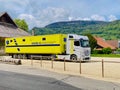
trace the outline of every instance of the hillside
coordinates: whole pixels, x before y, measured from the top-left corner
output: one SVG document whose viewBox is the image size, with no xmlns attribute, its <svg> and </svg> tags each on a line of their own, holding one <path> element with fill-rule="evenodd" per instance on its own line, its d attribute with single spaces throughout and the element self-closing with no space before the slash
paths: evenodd
<svg viewBox="0 0 120 90">
<path fill-rule="evenodd" d="M 120 39 L 120 21 L 118 20 L 116 21 L 111 22 L 95 21 L 75 21 L 59 22 L 53 23 L 48 25 L 43 28 L 34 27 L 33 29 L 35 30 L 35 35 L 48 34 L 61 33 L 65 33 L 65 34 L 69 33 L 84 34 L 91 33 L 91 34 L 100 36 L 106 39 Z"/>
</svg>

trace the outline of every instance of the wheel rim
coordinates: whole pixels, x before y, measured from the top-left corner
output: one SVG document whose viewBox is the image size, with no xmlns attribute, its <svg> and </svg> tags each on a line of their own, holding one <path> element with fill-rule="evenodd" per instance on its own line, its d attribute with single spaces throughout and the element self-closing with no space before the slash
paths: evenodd
<svg viewBox="0 0 120 90">
<path fill-rule="evenodd" d="M 72 56 L 72 60 L 77 60 L 77 57 L 76 56 Z"/>
</svg>

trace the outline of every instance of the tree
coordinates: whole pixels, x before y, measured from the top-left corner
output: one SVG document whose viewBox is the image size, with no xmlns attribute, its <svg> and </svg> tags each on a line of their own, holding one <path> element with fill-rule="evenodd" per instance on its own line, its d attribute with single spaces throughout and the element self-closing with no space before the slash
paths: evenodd
<svg viewBox="0 0 120 90">
<path fill-rule="evenodd" d="M 94 51 L 92 50 L 96 47 L 97 43 L 96 39 L 90 34 L 86 34 L 84 35 L 88 36 L 91 49 L 92 53 Z"/>
<path fill-rule="evenodd" d="M 19 28 L 24 30 L 27 31 L 28 31 L 28 26 L 25 20 L 24 19 L 20 20 L 22 19 L 15 19 L 14 21 Z"/>
<path fill-rule="evenodd" d="M 5 39 L 1 37 L 0 38 L 0 46 L 4 46 L 5 44 Z"/>
</svg>

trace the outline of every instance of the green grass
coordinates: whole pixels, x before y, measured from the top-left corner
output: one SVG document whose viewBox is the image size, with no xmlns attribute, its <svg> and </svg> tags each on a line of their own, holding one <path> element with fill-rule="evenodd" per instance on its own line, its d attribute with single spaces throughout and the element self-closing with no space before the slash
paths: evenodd
<svg viewBox="0 0 120 90">
<path fill-rule="evenodd" d="M 112 57 L 115 58 L 113 57 L 120 58 L 120 54 L 91 54 L 92 57 Z"/>
</svg>

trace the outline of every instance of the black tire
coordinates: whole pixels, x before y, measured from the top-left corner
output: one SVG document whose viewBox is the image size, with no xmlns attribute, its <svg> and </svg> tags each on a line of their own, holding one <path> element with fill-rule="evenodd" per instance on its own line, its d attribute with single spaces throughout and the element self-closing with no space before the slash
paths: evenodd
<svg viewBox="0 0 120 90">
<path fill-rule="evenodd" d="M 27 59 L 26 55 L 25 54 L 21 55 L 23 56 L 23 59 Z"/>
<path fill-rule="evenodd" d="M 9 54 L 10 57 L 11 55 L 12 59 L 14 55 L 13 54 Z"/>
<path fill-rule="evenodd" d="M 13 54 L 13 57 L 14 59 L 18 59 L 18 55 L 17 54 Z"/>
<path fill-rule="evenodd" d="M 56 57 L 56 55 L 52 55 L 51 58 L 51 59 L 55 59 Z"/>
<path fill-rule="evenodd" d="M 13 55 L 14 54 L 10 55 L 13 59 Z"/>
<path fill-rule="evenodd" d="M 75 55 L 71 55 L 71 58 L 69 58 L 73 61 L 77 61 L 77 56 Z"/>
<path fill-rule="evenodd" d="M 31 55 L 27 54 L 26 57 L 27 59 L 31 59 Z"/>
</svg>

